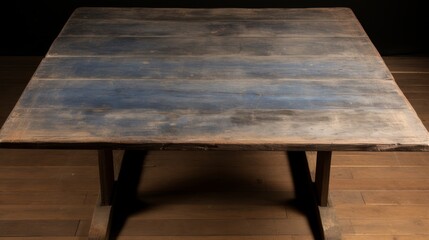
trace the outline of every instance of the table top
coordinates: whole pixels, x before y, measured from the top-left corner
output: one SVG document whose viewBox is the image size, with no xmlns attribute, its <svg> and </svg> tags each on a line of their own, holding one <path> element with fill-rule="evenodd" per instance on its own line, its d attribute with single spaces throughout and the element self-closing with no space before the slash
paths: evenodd
<svg viewBox="0 0 429 240">
<path fill-rule="evenodd" d="M 351 150 L 374 151 L 429 151 L 428 132 L 397 85 L 382 59 L 350 9 L 342 8 L 284 9 L 156 9 L 134 8 L 79 8 L 72 15 L 44 58 L 0 132 L 0 147 L 53 148 L 119 148 L 212 150 L 303 150 L 326 151 Z"/>
</svg>

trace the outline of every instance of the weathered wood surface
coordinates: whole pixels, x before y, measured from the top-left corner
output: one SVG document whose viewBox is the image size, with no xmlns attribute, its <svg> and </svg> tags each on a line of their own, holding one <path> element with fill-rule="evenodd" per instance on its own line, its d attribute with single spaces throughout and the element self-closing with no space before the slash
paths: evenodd
<svg viewBox="0 0 429 240">
<path fill-rule="evenodd" d="M 328 80 L 338 79 L 346 81 L 350 79 L 367 79 L 378 80 L 393 79 L 381 59 L 345 57 L 304 57 L 300 56 L 290 57 L 242 57 L 238 56 L 219 57 L 215 56 L 209 57 L 193 57 L 138 57 L 115 57 L 92 57 L 48 58 L 42 61 L 33 79 L 47 80 L 56 79 L 63 81 L 72 80 L 111 79 L 116 82 L 120 82 L 125 79 L 137 79 L 142 82 L 156 79 L 159 86 L 163 86 L 165 81 L 176 79 L 184 81 L 197 80 L 204 80 L 199 84 L 209 84 L 213 81 L 223 81 L 227 80 L 234 81 L 241 80 L 245 83 L 257 79 L 261 80 L 259 85 L 263 87 L 264 81 L 277 80 L 289 80 L 300 79 L 309 81 Z M 399 91 L 396 85 L 392 90 Z M 218 88 L 224 88 L 221 84 Z"/>
<path fill-rule="evenodd" d="M 81 8 L 74 13 L 50 49 L 0 133 L 0 147 L 96 148 L 207 149 L 314 150 L 318 151 L 359 150 L 380 151 L 399 150 L 428 151 L 429 141 L 428 133 L 394 81 L 392 76 L 351 11 L 343 8 L 321 9 L 197 9 Z"/>
<path fill-rule="evenodd" d="M 234 240 L 243 239 L 273 240 L 273 233 L 278 233 L 276 237 L 287 239 L 313 239 L 307 220 L 296 204 L 291 170 L 284 152 L 256 152 L 232 151 L 224 152 L 152 151 L 145 160 L 139 188 L 139 196 L 149 208 L 129 217 L 129 224 L 124 227 L 119 239 L 158 240 L 162 239 L 189 240 L 205 239 L 216 240 Z M 86 240 L 90 226 L 92 213 L 98 197 L 97 150 L 44 150 L 0 149 L 0 187 L 5 190 L 0 192 L 0 239 L 55 240 Z M 333 152 L 330 196 L 343 233 L 343 239 L 400 239 L 425 240 L 429 238 L 429 199 L 428 180 L 429 162 L 428 153 L 392 152 Z M 24 88 L 39 62 L 26 57 L 0 57 L 0 62 L 13 63 L 14 67 L 0 63 L 0 71 L 9 73 L 0 75 L 0 84 L 8 84 L 12 89 L 0 87 L 0 95 Z M 419 68 L 410 73 L 393 73 L 396 80 L 408 98 L 408 86 L 426 92 L 426 104 L 429 100 L 428 77 L 421 73 L 429 71 Z M 217 236 L 196 236 L 196 228 L 208 229 Z M 0 107 L 0 112 L 4 116 L 9 113 L 19 96 L 14 96 L 15 100 L 11 106 Z M 249 227 L 248 223 L 239 219 L 255 219 L 256 224 Z M 419 58 L 414 58 L 415 66 L 426 66 L 423 61 L 420 65 Z M 408 71 L 414 64 L 401 67 L 401 71 Z M 251 229 L 244 235 L 238 235 L 244 228 Z M 173 235 L 180 228 L 184 236 Z M 422 120 L 428 122 L 429 116 L 422 114 Z M 391 59 L 394 66 L 401 66 Z M 303 236 L 303 228 L 309 229 Z M 188 226 L 183 228 L 184 220 Z M 314 160 L 316 154 L 312 152 Z"/>
<path fill-rule="evenodd" d="M 175 37 L 76 37 L 64 36 L 57 39 L 51 47 L 47 55 L 51 57 L 92 56 L 113 56 L 117 57 L 122 56 L 150 57 L 169 56 L 205 56 L 209 57 L 220 56 L 276 56 L 291 55 L 336 57 L 340 56 L 349 57 L 370 57 L 376 52 L 368 38 L 354 38 L 351 42 L 349 37 L 282 37 L 276 38 L 276 41 L 272 41 L 271 37 L 248 37 L 244 38 L 232 37 L 197 37 L 191 38 Z M 177 46 L 180 41 L 180 47 Z"/>
<path fill-rule="evenodd" d="M 226 9 L 222 8 L 203 9 L 169 8 L 158 9 L 132 8 L 81 8 L 73 14 L 73 19 L 106 19 L 106 15 L 111 19 L 149 20 L 172 20 L 176 21 L 185 20 L 211 20 L 267 20 L 303 20 L 312 21 L 316 20 L 331 21 L 355 21 L 353 12 L 347 8 L 328 8 L 288 9 L 275 8 L 259 9 L 231 8 Z"/>
<path fill-rule="evenodd" d="M 366 36 L 363 30 L 358 27 L 357 22 L 347 21 L 290 21 L 286 20 L 282 21 L 276 20 L 240 21 L 232 21 L 228 22 L 222 21 L 180 21 L 171 21 L 159 20 L 161 21 L 147 20 L 110 19 L 104 20 L 71 19 L 67 24 L 67 27 L 63 29 L 62 36 L 124 36 L 138 36 L 187 37 L 218 36 L 253 37 L 295 37 L 332 36 L 341 37 L 350 36 L 361 37 Z"/>
</svg>

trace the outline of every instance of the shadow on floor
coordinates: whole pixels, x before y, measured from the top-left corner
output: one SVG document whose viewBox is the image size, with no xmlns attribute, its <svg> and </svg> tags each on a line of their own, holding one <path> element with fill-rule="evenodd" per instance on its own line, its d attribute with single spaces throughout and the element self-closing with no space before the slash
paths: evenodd
<svg viewBox="0 0 429 240">
<path fill-rule="evenodd" d="M 243 186 L 248 185 L 252 178 L 240 171 L 240 167 L 235 171 L 230 169 L 220 173 L 210 169 L 200 175 L 192 176 L 184 176 L 180 180 L 170 184 L 161 184 L 156 192 L 142 194 L 138 192 L 140 180 L 142 179 L 144 160 L 146 156 L 146 152 L 142 151 L 126 151 L 119 177 L 120 186 L 116 196 L 111 232 L 111 239 L 117 239 L 130 216 L 155 208 L 160 205 L 177 202 L 198 197 L 202 195 L 212 197 L 215 203 L 218 198 L 223 198 L 223 201 L 234 202 L 246 201 L 249 196 L 233 192 L 235 186 L 230 185 Z M 288 152 L 289 164 L 291 169 L 294 188 L 294 196 L 273 196 L 276 192 L 292 190 L 290 189 L 276 189 L 273 191 L 257 191 L 251 194 L 252 201 L 263 201 L 275 205 L 287 206 L 296 210 L 306 217 L 312 232 L 316 239 L 321 239 L 318 222 L 317 207 L 311 188 L 311 180 L 305 154 L 304 152 Z M 228 190 L 229 194 L 219 193 L 223 186 Z M 222 183 L 218 181 L 213 181 L 213 177 L 223 178 Z M 258 181 L 251 186 L 258 188 Z M 152 201 L 145 201 L 150 198 Z"/>
<path fill-rule="evenodd" d="M 318 219 L 320 219 L 317 202 L 314 192 L 314 187 L 311 179 L 310 170 L 308 164 L 306 155 L 304 151 L 295 152 L 287 152 L 290 167 L 294 184 L 295 194 L 296 194 L 295 203 L 291 203 L 305 215 L 311 228 L 313 235 L 317 239 L 323 239 L 321 226 Z"/>
<path fill-rule="evenodd" d="M 138 196 L 138 187 L 142 172 L 144 162 L 147 152 L 143 151 L 125 151 L 123 158 L 120 172 L 116 188 L 118 189 L 116 193 L 112 218 L 112 225 L 110 235 L 110 239 L 117 239 L 129 216 L 133 215 L 133 214 L 144 210 L 144 204 L 139 201 Z"/>
</svg>

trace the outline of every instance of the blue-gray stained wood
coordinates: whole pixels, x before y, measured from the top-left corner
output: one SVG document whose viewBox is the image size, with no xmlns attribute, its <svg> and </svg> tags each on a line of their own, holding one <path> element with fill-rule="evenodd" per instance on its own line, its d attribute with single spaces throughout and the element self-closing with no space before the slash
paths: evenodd
<svg viewBox="0 0 429 240">
<path fill-rule="evenodd" d="M 398 87 L 386 66 L 352 12 L 345 8 L 286 9 L 158 9 L 132 8 L 80 8 L 75 11 L 41 63 L 0 132 L 0 147 L 53 148 L 91 148 L 217 150 L 301 150 L 327 151 L 348 150 L 379 151 L 429 151 L 429 134 Z"/>
</svg>

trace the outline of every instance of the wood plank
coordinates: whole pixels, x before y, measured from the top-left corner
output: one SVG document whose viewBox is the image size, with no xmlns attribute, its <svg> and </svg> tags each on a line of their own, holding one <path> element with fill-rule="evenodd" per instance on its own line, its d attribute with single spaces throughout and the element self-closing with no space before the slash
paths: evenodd
<svg viewBox="0 0 429 240">
<path fill-rule="evenodd" d="M 355 166 L 347 166 L 349 167 L 341 168 L 337 169 L 336 167 L 332 167 L 331 172 L 331 178 L 340 179 L 353 179 L 353 173 L 350 168 L 352 168 Z"/>
<path fill-rule="evenodd" d="M 350 205 L 346 206 L 336 206 L 335 209 L 338 217 L 350 219 L 429 219 L 429 209 L 427 205 L 411 205 L 413 206 L 405 205 L 385 205 L 357 206 L 353 206 Z"/>
<path fill-rule="evenodd" d="M 42 150 L 14 149 L 0 149 L 0 166 L 4 167 L 11 166 L 34 167 L 51 166 L 53 167 L 58 166 L 58 167 L 62 166 L 66 167 L 68 166 L 72 167 L 97 166 L 97 160 L 96 151 L 84 150 L 54 150 L 50 149 Z"/>
<path fill-rule="evenodd" d="M 423 166 L 408 167 L 404 166 L 398 166 L 394 167 L 390 166 L 391 167 L 355 167 L 352 169 L 346 169 L 350 171 L 354 179 L 374 179 L 387 178 L 410 179 L 414 179 L 417 181 L 420 179 L 425 179 L 429 178 L 428 174 L 429 167 Z M 344 168 L 336 168 L 336 170 L 340 171 Z"/>
<path fill-rule="evenodd" d="M 398 189 L 379 191 L 362 191 L 362 195 L 364 199 L 366 204 L 371 205 L 428 205 L 429 203 L 428 199 L 429 199 L 429 190 L 416 190 L 418 189 L 413 190 L 405 189 L 402 190 Z"/>
<path fill-rule="evenodd" d="M 337 167 L 340 167 L 339 169 L 343 170 L 346 169 L 341 167 L 360 167 L 365 166 L 369 167 L 384 166 L 398 166 L 399 164 L 397 155 L 396 157 L 397 152 L 386 152 L 382 153 L 376 152 L 334 152 L 333 154 L 332 165 L 334 169 L 333 171 L 335 172 Z M 413 153 L 408 153 L 411 157 Z"/>
<path fill-rule="evenodd" d="M 341 111 L 317 110 L 306 111 L 294 110 L 248 110 L 226 111 L 221 114 L 217 112 L 200 114 L 187 110 L 175 111 L 175 114 L 136 109 L 130 110 L 113 111 L 108 109 L 100 109 L 95 112 L 63 109 L 49 109 L 37 108 L 29 110 L 21 111 L 16 110 L 4 127 L 1 136 L 4 142 L 16 142 L 17 138 L 24 143 L 39 142 L 39 147 L 49 144 L 62 143 L 79 148 L 106 147 L 112 147 L 112 143 L 125 146 L 129 144 L 150 149 L 187 149 L 238 150 L 255 143 L 253 139 L 260 139 L 257 145 L 252 145 L 253 150 L 281 150 L 301 147 L 306 150 L 334 150 L 374 150 L 383 151 L 398 149 L 426 149 L 426 143 L 421 140 L 427 138 L 427 134 L 421 125 L 406 111 L 387 110 L 382 112 L 376 110 L 363 112 L 345 109 Z M 312 129 L 296 128 L 309 120 L 312 125 Z M 16 124 L 26 124 L 26 129 L 15 132 Z M 106 136 L 112 137 L 111 143 L 103 143 Z M 248 122 L 248 116 L 254 116 L 255 121 Z M 82 120 L 76 125 L 76 115 Z M 46 122 L 51 116 L 56 122 Z M 315 140 L 314 133 L 321 133 Z M 271 125 L 263 125 L 264 119 Z M 211 141 L 206 137 L 209 132 Z M 145 125 L 149 122 L 158 124 Z M 247 124 L 237 125 L 243 121 Z M 102 122 L 96 120 L 105 118 Z M 272 114 L 273 118 L 266 118 Z M 324 134 L 327 130 L 331 134 Z M 72 140 L 79 139 L 79 143 Z M 90 144 L 97 142 L 96 146 Z M 93 128 L 92 132 L 86 131 Z M 144 140 L 139 136 L 145 136 Z M 330 129 L 325 128 L 330 125 Z"/>
<path fill-rule="evenodd" d="M 11 221 L 0 221 L 0 237 L 13 237 L 36 236 L 74 236 L 78 225 L 79 221 L 75 220 L 19 220 Z"/>
<path fill-rule="evenodd" d="M 272 56 L 311 55 L 327 57 L 332 56 L 340 56 L 355 57 L 372 56 L 376 50 L 373 47 L 370 41 L 366 38 L 317 37 L 313 38 L 298 37 L 278 38 L 274 39 L 265 37 L 256 38 L 210 37 L 195 37 L 191 38 L 175 37 L 74 37 L 59 37 L 53 43 L 47 55 L 48 57 L 93 56 L 158 56 L 162 55 L 187 56 L 200 56 L 207 55 L 211 56 L 227 55 L 250 56 Z"/>
<path fill-rule="evenodd" d="M 278 191 L 287 190 L 291 191 L 293 188 L 293 182 L 286 179 L 277 180 L 254 178 L 244 178 L 240 176 L 235 176 L 224 174 L 223 175 L 202 177 L 187 177 L 185 176 L 171 179 L 159 178 L 154 178 L 144 179 L 145 181 L 139 187 L 140 191 L 146 190 L 147 191 L 155 192 L 160 191 L 173 192 L 216 191 L 214 192 L 223 191 L 240 191 L 257 192 Z M 176 194 L 171 194 L 172 196 L 176 196 Z"/>
<path fill-rule="evenodd" d="M 258 88 L 259 81 L 234 82 L 234 83 L 213 80 L 209 83 L 190 81 L 167 81 L 159 87 L 157 81 L 123 80 L 124 85 L 110 81 L 82 81 L 77 82 L 73 81 L 35 81 L 27 90 L 27 97 L 22 97 L 15 110 L 16 112 L 27 111 L 22 109 L 31 108 L 36 105 L 42 111 L 53 111 L 60 112 L 64 107 L 69 111 L 84 112 L 78 115 L 93 115 L 93 109 L 101 109 L 98 111 L 141 111 L 145 109 L 149 112 L 157 111 L 161 116 L 165 110 L 170 113 L 186 111 L 192 108 L 196 116 L 200 111 L 209 114 L 221 114 L 223 109 L 227 112 L 242 112 L 261 111 L 275 119 L 280 120 L 282 113 L 291 112 L 295 109 L 310 110 L 342 110 L 352 107 L 365 109 L 404 109 L 408 106 L 401 102 L 402 98 L 394 91 L 400 91 L 390 82 L 383 82 L 369 86 L 363 81 L 350 81 L 344 84 L 344 91 L 338 92 L 336 85 L 339 81 L 267 81 L 262 87 Z M 236 124 L 244 123 L 251 124 L 244 118 L 251 117 L 243 115 L 243 120 L 238 116 L 230 120 Z M 23 115 L 12 114 L 10 118 L 18 117 L 23 119 Z M 366 94 L 362 96 L 361 92 L 365 90 Z M 257 118 L 264 119 L 256 115 Z"/>
<path fill-rule="evenodd" d="M 389 68 L 393 73 L 398 72 L 398 73 L 405 72 L 429 73 L 429 57 L 425 57 L 425 56 L 418 57 L 418 56 L 413 58 L 405 56 L 405 57 L 396 56 L 394 57 L 385 57 L 383 58 L 386 63 L 389 67 Z"/>
<path fill-rule="evenodd" d="M 145 202 L 145 210 L 137 213 L 127 218 L 129 220 L 171 219 L 267 219 L 265 218 L 273 219 L 292 218 L 303 218 L 302 214 L 300 215 L 291 213 L 289 217 L 283 204 L 261 205 L 251 205 L 244 201 L 240 204 L 232 205 L 234 204 L 222 205 L 220 203 L 208 204 L 165 204 L 153 203 L 149 204 Z"/>
<path fill-rule="evenodd" d="M 162 205 L 180 204 L 185 206 L 194 205 L 230 205 L 237 206 L 241 204 L 248 204 L 254 206 L 265 206 L 283 204 L 288 199 L 294 199 L 296 196 L 293 189 L 283 189 L 283 191 L 267 191 L 263 192 L 255 191 L 203 191 L 193 192 L 187 191 L 183 192 L 175 191 L 168 192 L 165 188 L 162 192 L 159 187 L 159 191 L 139 191 L 139 197 L 144 202 L 151 206 Z M 286 175 L 285 178 L 291 177 Z M 219 183 L 220 187 L 223 184 Z"/>
<path fill-rule="evenodd" d="M 343 234 L 369 235 L 378 234 L 383 235 L 387 234 L 398 235 L 427 235 L 427 230 L 429 227 L 429 219 L 421 219 L 415 218 L 413 219 L 390 219 L 387 222 L 386 219 L 354 219 L 350 220 L 350 229 L 345 230 Z"/>
<path fill-rule="evenodd" d="M 59 220 L 57 219 L 66 220 L 70 220 L 91 219 L 93 210 L 93 205 L 87 204 L 89 205 L 67 205 L 67 203 L 60 203 L 60 202 L 55 205 L 35 205 L 37 204 L 29 205 L 6 205 L 4 204 L 0 205 L 0 220 L 6 221 L 9 220 Z"/>
<path fill-rule="evenodd" d="M 363 79 L 393 79 L 381 59 L 373 57 L 356 58 L 352 57 L 332 57 L 302 56 L 286 57 L 252 56 L 243 57 L 212 56 L 208 57 L 140 57 L 118 58 L 75 57 L 71 58 L 52 57 L 44 59 L 32 79 L 97 79 L 101 80 L 114 79 L 118 80 L 131 79 L 162 79 L 166 81 L 174 79 L 217 80 L 215 79 L 235 80 L 246 79 L 273 80 L 290 79 L 331 80 L 335 79 L 342 80 L 354 79 L 358 80 Z"/>
<path fill-rule="evenodd" d="M 400 240 L 425 240 L 429 238 L 429 235 L 425 234 L 419 235 L 415 234 L 403 235 L 396 235 L 394 234 L 390 235 L 382 234 L 384 235 L 376 234 L 371 235 L 367 234 L 363 234 L 361 235 L 344 235 L 344 240 L 393 240 L 391 239 Z"/>
<path fill-rule="evenodd" d="M 424 191 L 429 190 L 429 179 L 419 179 L 417 180 L 412 178 L 408 179 L 386 178 L 378 179 L 375 182 L 374 179 L 367 179 L 337 179 L 331 183 L 331 188 L 335 190 L 396 190 L 417 190 Z"/>
<path fill-rule="evenodd" d="M 384 155 L 387 157 L 376 157 L 364 154 L 363 156 L 358 155 L 351 155 L 337 156 L 335 159 L 334 157 L 333 166 L 334 177 L 348 176 L 352 176 L 351 168 L 357 167 L 356 168 L 367 167 L 369 168 L 384 167 L 386 168 L 391 167 L 394 169 L 398 167 L 408 167 L 425 166 L 429 165 L 429 164 L 423 154 L 419 154 L 418 152 L 395 152 L 391 157 Z M 340 173 L 343 172 L 343 174 Z"/>
<path fill-rule="evenodd" d="M 339 15 L 332 18 L 317 19 L 321 16 L 310 10 L 302 15 L 308 15 L 313 21 L 303 21 L 291 19 L 279 20 L 281 18 L 276 18 L 276 20 L 262 19 L 231 19 L 225 18 L 218 14 L 213 12 L 209 16 L 210 21 L 194 21 L 197 19 L 188 19 L 181 14 L 176 13 L 173 19 L 167 20 L 163 17 L 159 17 L 164 10 L 158 10 L 157 16 L 151 19 L 143 19 L 151 14 L 140 15 L 136 18 L 131 18 L 132 14 L 124 16 L 116 18 L 114 13 L 101 14 L 100 18 L 89 17 L 85 16 L 82 17 L 76 16 L 80 13 L 75 13 L 67 23 L 61 33 L 62 36 L 71 35 L 95 35 L 99 34 L 118 35 L 136 35 L 163 36 L 182 35 L 187 32 L 193 36 L 202 34 L 227 35 L 261 36 L 261 34 L 267 34 L 271 36 L 285 33 L 289 35 L 308 33 L 314 35 L 324 35 L 331 34 L 337 36 L 351 35 L 360 36 L 366 36 L 363 30 L 359 25 L 352 13 L 348 10 L 342 9 L 336 12 L 346 12 L 349 16 L 347 17 Z M 280 31 L 275 31 L 280 29 L 274 26 L 277 24 L 287 24 L 289 32 Z M 229 20 L 226 26 L 222 20 Z M 91 16 L 97 15 L 96 10 Z M 288 15 L 285 9 L 283 14 Z M 234 31 L 228 31 L 228 29 L 234 29 Z M 265 11 L 269 13 L 270 9 Z M 229 15 L 235 15 L 233 12 Z M 297 26 L 302 29 L 296 29 Z M 316 19 L 321 21 L 314 21 Z"/>
<path fill-rule="evenodd" d="M 397 153 L 398 157 L 398 161 L 400 164 L 401 165 L 406 167 L 409 166 L 429 166 L 428 157 L 429 159 L 429 154 L 425 152 L 421 152 L 423 153 L 414 153 L 410 154 L 402 153 Z"/>
<path fill-rule="evenodd" d="M 358 206 L 365 205 L 366 203 L 363 198 L 362 196 L 362 192 L 358 190 L 349 190 L 349 189 L 345 191 L 341 190 L 336 191 L 331 189 L 330 193 L 329 193 L 332 204 L 335 209 L 337 206 L 348 205 L 353 205 Z"/>
<path fill-rule="evenodd" d="M 149 236 L 153 235 L 158 236 L 193 236 L 228 235 L 263 235 L 286 234 L 292 235 L 297 234 L 310 234 L 311 232 L 305 219 L 294 220 L 286 219 L 279 220 L 279 219 L 264 220 L 256 219 L 213 220 L 187 220 L 178 219 L 174 220 L 133 220 L 127 221 L 121 233 L 124 236 Z"/>
<path fill-rule="evenodd" d="M 239 236 L 223 235 L 221 236 L 119 236 L 116 240 L 198 240 L 202 238 L 202 237 L 206 240 L 313 240 L 312 236 L 303 235 L 305 236 L 295 235 L 281 235 L 259 236 Z"/>
<path fill-rule="evenodd" d="M 211 36 L 252 37 L 315 37 L 319 36 L 338 37 L 365 37 L 366 35 L 362 28 L 360 28 L 357 21 L 303 21 L 283 20 L 233 21 L 226 22 L 213 20 L 201 21 L 165 21 L 143 20 L 115 19 L 89 20 L 72 18 L 67 22 L 60 35 L 63 36 L 86 37 L 97 36 L 122 36 L 126 37 L 133 36 L 156 37 L 192 37 Z"/>
<path fill-rule="evenodd" d="M 284 166 L 249 166 L 245 165 L 239 166 L 226 166 L 226 163 L 225 166 L 193 166 L 189 165 L 185 166 L 156 166 L 148 168 L 143 169 L 145 179 L 162 178 L 179 178 L 185 176 L 189 178 L 194 177 L 216 177 L 220 175 L 225 178 L 230 177 L 241 177 L 241 176 L 250 178 L 255 179 L 259 179 L 263 181 L 269 180 L 286 179 L 291 179 L 289 178 L 284 178 L 285 174 L 292 172 L 288 167 Z"/>
<path fill-rule="evenodd" d="M 387 150 L 412 148 L 416 150 L 425 148 L 426 144 L 422 139 L 426 139 L 426 134 L 414 119 L 410 119 L 410 115 L 406 110 L 366 111 L 342 110 L 341 112 L 324 110 L 272 110 L 268 111 L 240 110 L 223 112 L 221 116 L 216 112 L 201 114 L 197 112 L 187 110 L 175 111 L 175 114 L 158 112 L 151 110 L 127 110 L 115 111 L 108 109 L 101 109 L 95 112 L 64 109 L 48 109 L 36 108 L 31 110 L 15 111 L 11 119 L 4 127 L 2 134 L 3 141 L 16 142 L 15 137 L 19 137 L 21 142 L 38 142 L 43 139 L 40 145 L 50 143 L 61 143 L 83 147 L 97 147 L 90 144 L 96 142 L 98 147 L 112 147 L 109 143 L 103 144 L 103 139 L 107 136 L 113 137 L 112 142 L 125 145 L 130 144 L 155 149 L 172 149 L 176 147 L 185 149 L 194 147 L 216 150 L 235 150 L 243 149 L 247 146 L 255 150 L 280 150 L 303 147 L 307 150 L 323 150 L 324 145 L 329 145 L 329 149 L 340 150 Z M 312 131 L 307 130 L 302 123 L 310 121 L 312 125 Z M 14 127 L 7 124 L 23 124 L 17 133 Z M 45 122 L 53 116 L 57 122 Z M 247 145 L 255 143 L 252 139 L 260 140 L 257 145 Z M 157 122 L 157 125 L 144 125 L 149 122 Z M 408 128 L 408 131 L 396 131 L 400 128 Z M 314 140 L 315 133 L 321 133 L 318 138 Z M 270 125 L 263 125 L 264 120 L 270 122 Z M 81 119 L 77 125 L 76 115 Z M 62 136 L 71 136 L 69 141 Z M 403 141 L 409 144 L 397 145 Z M 88 133 L 87 129 L 96 129 Z M 249 115 L 254 120 L 249 122 Z M 238 125 L 243 120 L 246 124 Z M 209 138 L 204 134 L 211 133 Z M 146 136 L 143 140 L 138 136 Z M 307 145 L 310 143 L 315 145 L 312 147 Z M 116 128 L 110 128 L 112 123 Z M 348 124 L 338 125 L 339 122 Z M 74 143 L 73 139 L 80 139 Z M 356 128 L 362 131 L 355 132 Z M 104 119 L 101 123 L 98 119 Z M 31 122 L 26 121 L 31 118 Z M 330 129 L 325 128 L 330 125 Z"/>
<path fill-rule="evenodd" d="M 97 179 L 97 168 L 93 166 L 88 167 L 86 166 L 77 167 L 77 166 L 70 167 L 66 166 L 57 166 L 53 167 L 49 166 L 30 166 L 28 167 L 24 166 L 12 167 L 2 166 L 0 169 L 0 179 L 16 179 L 18 175 L 20 179 L 44 179 L 59 180 L 65 179 L 69 180 L 78 179 L 84 179 L 88 180 L 93 181 Z"/>
<path fill-rule="evenodd" d="M 372 80 L 350 80 L 344 82 L 340 80 L 322 81 L 314 81 L 286 80 L 282 81 L 266 80 L 262 81 L 254 80 L 237 80 L 233 82 L 225 80 L 212 80 L 208 82 L 203 80 L 172 80 L 168 81 L 152 80 L 123 80 L 119 81 L 97 80 L 82 80 L 78 81 L 68 80 L 59 80 L 49 81 L 41 80 L 32 82 L 27 89 L 26 96 L 20 99 L 16 111 L 20 108 L 52 108 L 83 109 L 111 108 L 116 110 L 139 109 L 167 110 L 171 111 L 192 109 L 196 111 L 211 112 L 232 109 L 246 110 L 251 109 L 271 110 L 278 109 L 298 109 L 307 110 L 320 109 L 324 110 L 339 109 L 354 107 L 360 109 L 401 109 L 408 108 L 402 97 L 398 95 L 400 91 L 392 81 L 381 81 L 371 84 Z M 338 91 L 338 84 L 342 84 L 344 89 Z"/>
<path fill-rule="evenodd" d="M 149 151 L 145 159 L 143 168 L 162 167 L 186 167 L 190 166 L 195 167 L 203 167 L 207 169 L 223 167 L 224 169 L 229 168 L 240 168 L 244 166 L 254 167 L 252 168 L 258 167 L 262 168 L 269 167 L 275 167 L 284 168 L 286 174 L 290 168 L 286 163 L 286 155 L 284 151 L 207 151 Z"/>
<path fill-rule="evenodd" d="M 428 86 L 429 84 L 429 73 L 419 72 L 413 72 L 409 73 L 393 73 L 393 75 L 396 81 L 400 87 L 411 86 Z"/>
<path fill-rule="evenodd" d="M 38 192 L 43 191 L 47 192 L 66 191 L 64 190 L 71 191 L 96 191 L 98 188 L 97 182 L 89 182 L 86 184 L 81 183 L 83 182 L 76 179 L 63 179 L 56 181 L 51 180 L 53 179 L 33 179 L 29 185 L 29 179 L 3 179 L 0 183 L 0 191 L 9 191 L 7 192 L 15 191 L 19 191 Z"/>
<path fill-rule="evenodd" d="M 0 237 L 0 240 L 87 240 L 87 237 L 83 237 L 67 236 L 61 237 L 63 236 L 53 236 L 55 237 L 50 236 L 36 237 L 30 236 L 28 237 Z"/>
<path fill-rule="evenodd" d="M 190 8 L 164 8 L 160 9 L 154 8 L 105 8 L 101 7 L 93 8 L 80 7 L 73 14 L 73 18 L 93 20 L 98 19 L 104 19 L 108 17 L 112 19 L 147 20 L 175 20 L 179 19 L 190 20 L 210 20 L 214 19 L 221 20 L 259 20 L 268 19 L 277 20 L 279 19 L 284 20 L 288 19 L 293 20 L 312 20 L 317 19 L 327 21 L 338 21 L 339 19 L 349 21 L 354 20 L 354 15 L 350 8 L 309 8 L 305 9 L 299 8 L 266 8 L 262 9 L 252 8 Z"/>
<path fill-rule="evenodd" d="M 95 204 L 96 194 L 90 195 L 92 194 L 84 191 L 67 191 L 63 192 L 59 191 L 46 194 L 46 191 L 31 191 L 31 192 L 23 190 L 24 191 L 0 191 L 0 204 L 5 205 L 11 205 L 15 204 L 26 205 L 54 205 L 63 204 L 67 205 L 82 204 Z M 26 180 L 27 186 L 28 184 L 28 180 Z M 18 188 L 13 190 L 19 190 Z"/>
</svg>

